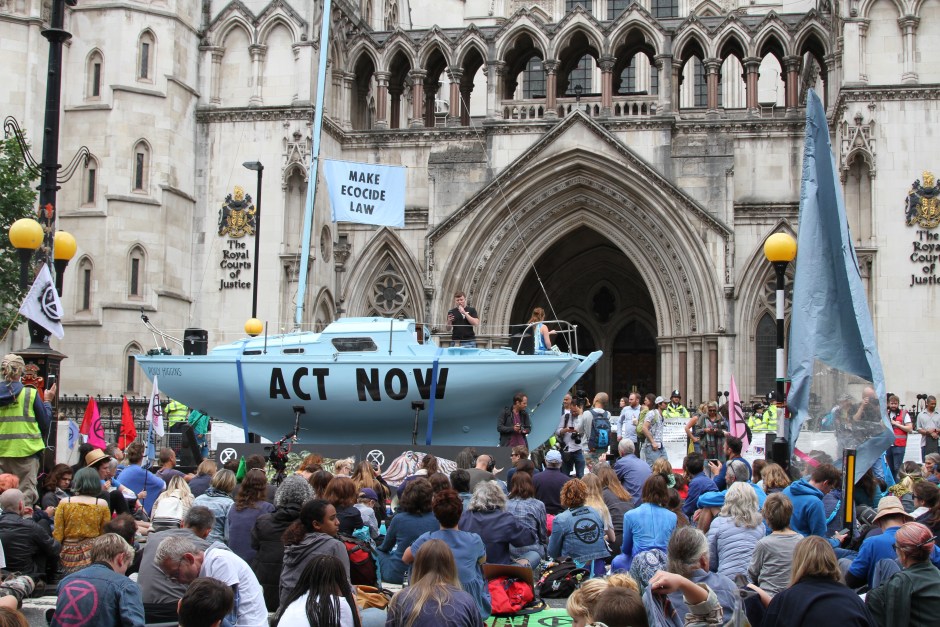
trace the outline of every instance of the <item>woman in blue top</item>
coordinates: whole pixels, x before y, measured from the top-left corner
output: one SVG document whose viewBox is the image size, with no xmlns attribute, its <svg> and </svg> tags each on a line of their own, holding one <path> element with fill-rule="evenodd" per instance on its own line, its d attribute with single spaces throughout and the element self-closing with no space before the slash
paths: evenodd
<svg viewBox="0 0 940 627">
<path fill-rule="evenodd" d="M 665 478 L 658 474 L 653 474 L 645 481 L 642 491 L 643 504 L 624 515 L 623 534 L 623 541 L 620 554 L 612 560 L 611 571 L 629 570 L 633 559 L 638 553 L 656 548 L 666 551 L 670 537 L 677 524 L 677 515 L 667 508 L 669 501 L 669 492 Z"/>
<path fill-rule="evenodd" d="M 545 318 L 544 308 L 538 307 L 534 308 L 528 324 L 539 323 L 534 325 L 534 346 L 535 354 L 542 354 L 550 351 L 552 346 L 551 338 L 550 337 L 556 331 L 549 331 L 547 327 L 542 322 Z"/>
<path fill-rule="evenodd" d="M 574 561 L 581 564 L 588 564 L 594 560 L 606 558 L 610 555 L 605 539 L 605 524 L 598 512 L 584 503 L 587 497 L 587 487 L 581 479 L 574 478 L 565 483 L 562 489 L 560 498 L 562 506 L 567 509 L 554 518 L 551 535 L 549 539 L 548 550 L 549 555 L 555 558 L 569 557 Z M 606 536 L 613 540 L 614 534 L 612 526 Z"/>
<path fill-rule="evenodd" d="M 427 478 L 418 478 L 408 484 L 399 501 L 399 509 L 388 528 L 384 541 L 377 551 L 381 569 L 382 580 L 387 583 L 402 584 L 407 567 L 402 560 L 403 553 L 425 532 L 437 530 L 440 526 L 431 511 L 433 489 Z"/>
<path fill-rule="evenodd" d="M 479 609 L 482 620 L 486 620 L 491 612 L 491 598 L 482 570 L 482 565 L 486 560 L 485 546 L 482 540 L 477 534 L 458 530 L 458 523 L 463 509 L 461 499 L 458 493 L 450 488 L 435 494 L 432 503 L 433 514 L 440 523 L 440 530 L 424 533 L 405 551 L 402 559 L 405 564 L 412 564 L 421 546 L 430 540 L 438 539 L 444 542 L 452 551 L 462 589 L 473 597 Z"/>
</svg>

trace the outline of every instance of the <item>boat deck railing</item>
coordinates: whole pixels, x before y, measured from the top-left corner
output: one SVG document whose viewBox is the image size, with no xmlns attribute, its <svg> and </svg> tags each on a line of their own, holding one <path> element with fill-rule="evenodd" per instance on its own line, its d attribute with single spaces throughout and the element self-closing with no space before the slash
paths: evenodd
<svg viewBox="0 0 940 627">
<path fill-rule="evenodd" d="M 563 338 L 569 349 L 566 353 L 571 354 L 579 354 L 578 349 L 577 326 L 565 320 L 547 320 L 538 322 L 531 322 L 524 325 L 510 325 L 510 329 L 522 329 L 510 334 L 510 348 L 517 354 L 534 354 L 535 336 L 539 325 L 543 324 L 550 328 L 552 335 L 552 347 L 558 346 L 555 338 Z M 552 326 L 557 327 L 552 330 Z"/>
</svg>

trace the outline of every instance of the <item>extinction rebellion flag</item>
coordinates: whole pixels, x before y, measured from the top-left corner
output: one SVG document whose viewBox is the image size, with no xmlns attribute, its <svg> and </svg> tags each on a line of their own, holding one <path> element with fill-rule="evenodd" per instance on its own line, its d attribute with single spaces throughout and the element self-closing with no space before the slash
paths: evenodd
<svg viewBox="0 0 940 627">
<path fill-rule="evenodd" d="M 405 179 L 406 167 L 328 160 L 324 160 L 323 172 L 328 189 L 332 211 L 332 222 L 344 221 L 392 227 L 404 227 Z M 310 202 L 310 193 L 308 189 L 308 202 Z"/>
<path fill-rule="evenodd" d="M 20 314 L 41 326 L 61 340 L 65 336 L 61 321 L 63 309 L 50 272 L 47 265 L 43 264 L 39 273 L 19 309 Z"/>
</svg>

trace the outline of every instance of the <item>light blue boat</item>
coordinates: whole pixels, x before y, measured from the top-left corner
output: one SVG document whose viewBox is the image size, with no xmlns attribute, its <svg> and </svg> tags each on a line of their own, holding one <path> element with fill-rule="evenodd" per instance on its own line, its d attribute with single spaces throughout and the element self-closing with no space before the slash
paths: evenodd
<svg viewBox="0 0 940 627">
<path fill-rule="evenodd" d="M 600 350 L 583 357 L 574 353 L 521 354 L 513 349 L 441 348 L 432 343 L 427 329 L 413 320 L 378 318 L 344 318 L 332 323 L 319 333 L 305 332 L 250 338 L 214 348 L 205 355 L 150 354 L 136 357 L 149 378 L 158 377 L 160 393 L 274 441 L 292 432 L 299 417 L 299 441 L 315 443 L 412 442 L 414 435 L 426 444 L 466 446 L 497 445 L 497 418 L 519 390 L 528 396 L 532 427 L 528 442 L 534 447 L 548 439 L 558 425 L 562 398 L 601 356 Z"/>
</svg>

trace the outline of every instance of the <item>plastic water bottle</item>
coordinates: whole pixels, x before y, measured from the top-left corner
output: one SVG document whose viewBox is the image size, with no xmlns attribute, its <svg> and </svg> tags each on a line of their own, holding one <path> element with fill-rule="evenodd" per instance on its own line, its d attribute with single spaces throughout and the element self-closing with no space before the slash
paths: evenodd
<svg viewBox="0 0 940 627">
<path fill-rule="evenodd" d="M 385 522 L 383 521 L 380 526 L 378 532 L 379 536 L 383 536 L 387 535 L 387 530 Z"/>
</svg>

